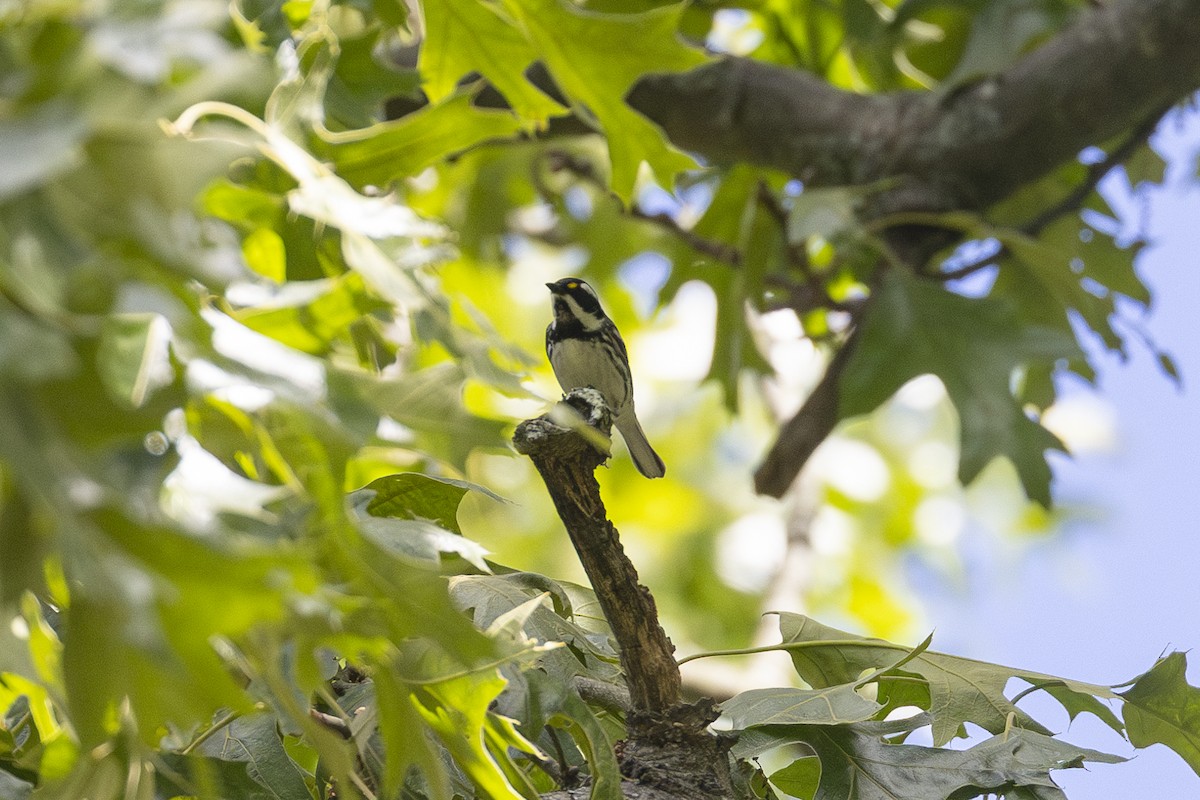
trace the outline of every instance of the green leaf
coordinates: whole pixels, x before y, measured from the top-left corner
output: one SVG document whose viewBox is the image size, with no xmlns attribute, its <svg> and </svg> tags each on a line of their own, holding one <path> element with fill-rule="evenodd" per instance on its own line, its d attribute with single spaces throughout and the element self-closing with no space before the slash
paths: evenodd
<svg viewBox="0 0 1200 800">
<path fill-rule="evenodd" d="M 822 771 L 820 759 L 815 757 L 799 758 L 786 767 L 773 773 L 769 777 L 770 782 L 786 795 L 804 800 L 813 800 L 818 790 Z"/>
<path fill-rule="evenodd" d="M 203 212 L 235 225 L 248 232 L 260 228 L 274 228 L 286 215 L 286 204 L 283 197 L 263 190 L 237 184 L 222 179 L 212 182 L 200 195 L 199 204 Z"/>
<path fill-rule="evenodd" d="M 817 724 L 836 725 L 867 720 L 877 714 L 884 706 L 860 694 L 860 689 L 887 673 L 891 673 L 926 652 L 932 640 L 931 635 L 914 649 L 852 682 L 811 689 L 780 688 L 748 690 L 721 704 L 722 711 L 735 729 L 782 725 Z"/>
<path fill-rule="evenodd" d="M 366 511 L 373 516 L 403 519 L 420 519 L 429 520 L 454 533 L 462 534 L 457 519 L 457 510 L 462 499 L 468 491 L 475 490 L 503 503 L 503 499 L 483 487 L 469 482 L 446 478 L 435 478 L 417 473 L 401 473 L 376 479 L 359 491 L 374 493 L 366 507 Z"/>
<path fill-rule="evenodd" d="M 735 730 L 770 725 L 821 724 L 835 725 L 870 719 L 882 706 L 858 693 L 859 683 L 846 683 L 819 689 L 774 688 L 748 690 L 721 704 L 721 710 Z"/>
<path fill-rule="evenodd" d="M 746 303 L 757 304 L 762 295 L 764 276 L 777 267 L 782 258 L 783 235 L 777 222 L 762 208 L 758 198 L 759 186 L 767 183 L 770 174 L 744 165 L 729 168 L 717 185 L 712 202 L 693 230 L 698 236 L 728 244 L 743 254 L 741 269 L 714 268 L 710 259 L 698 259 L 691 255 L 677 259 L 662 293 L 663 301 L 674 296 L 680 286 L 691 280 L 701 280 L 711 286 L 718 299 L 713 354 L 707 378 L 720 382 L 726 407 L 735 412 L 739 404 L 739 382 L 744 369 L 767 375 L 771 367 L 759 351 L 746 320 Z"/>
<path fill-rule="evenodd" d="M 396 674 L 391 663 L 379 666 L 374 673 L 374 686 L 378 696 L 375 705 L 378 714 L 379 732 L 386 750 L 383 775 L 385 789 L 391 797 L 399 794 L 410 767 L 417 766 L 433 800 L 450 800 L 452 794 L 446 768 L 435 752 L 430 739 L 421 730 L 423 723 L 411 698 L 410 689 Z"/>
<path fill-rule="evenodd" d="M 428 452 L 434 453 L 460 468 L 464 467 L 468 455 L 476 447 L 504 448 L 507 442 L 504 432 L 507 423 L 475 416 L 463 407 L 462 388 L 465 376 L 459 364 L 443 363 L 394 379 L 382 379 L 359 372 L 332 370 L 329 374 L 331 401 L 345 415 L 363 414 L 364 403 L 377 423 L 379 415 L 387 416 L 417 432 L 417 442 Z"/>
<path fill-rule="evenodd" d="M 236 719 L 200 745 L 194 752 L 222 762 L 244 763 L 247 776 L 257 785 L 256 793 L 272 800 L 311 800 L 312 796 L 307 787 L 303 773 L 285 752 L 275 716 L 268 713 L 254 713 Z"/>
<path fill-rule="evenodd" d="M 780 742 L 799 742 L 811 747 L 820 761 L 820 781 L 814 800 L 927 800 L 931 798 L 970 797 L 988 793 L 1005 794 L 1020 788 L 1030 788 L 1038 798 L 1064 797 L 1048 773 L 1052 770 L 1082 767 L 1084 762 L 1118 763 L 1126 759 L 1073 745 L 1028 730 L 1012 729 L 963 751 L 887 743 L 881 735 L 891 729 L 888 723 L 867 723 L 838 726 L 812 726 L 790 729 L 780 737 Z M 800 774 L 784 776 L 798 779 L 799 789 L 809 790 L 816 767 L 810 763 L 801 768 Z"/>
<path fill-rule="evenodd" d="M 885 672 L 879 679 L 881 697 L 895 688 L 892 684 L 904 684 L 916 677 L 928 685 L 934 744 L 940 746 L 955 737 L 964 722 L 972 722 L 993 733 L 999 733 L 1008 727 L 1010 713 L 1015 724 L 1027 730 L 1048 734 L 1047 729 L 1013 704 L 1003 693 L 1008 681 L 1015 677 L 1036 685 L 1050 684 L 1056 687 L 1055 698 L 1078 694 L 1109 699 L 1116 697 L 1110 688 L 930 651 L 919 653 L 903 665 L 903 671 Z M 798 673 L 814 690 L 862 680 L 864 672 L 890 668 L 907 648 L 877 639 L 863 638 L 822 624 L 802 615 L 786 613 L 780 615 L 780 628 L 784 643 L 807 643 L 788 652 Z M 1084 704 L 1079 710 L 1094 710 Z"/>
<path fill-rule="evenodd" d="M 18 382 L 38 383 L 71 376 L 79 367 L 79 358 L 65 333 L 38 318 L 30 316 L 14 308 L 7 299 L 0 299 L 0 374 Z M 39 353 L 39 358 L 29 358 L 31 352 Z"/>
<path fill-rule="evenodd" d="M 78 543 L 79 552 L 64 564 L 71 589 L 64 639 L 63 663 L 73 723 L 85 748 L 104 740 L 114 720 L 114 710 L 127 698 L 146 738 L 155 739 L 157 727 L 171 720 L 185 726 L 223 706 L 242 708 L 248 703 L 241 687 L 212 646 L 213 637 L 237 638 L 258 626 L 280 621 L 287 614 L 288 601 L 319 583 L 309 554 L 289 545 L 200 540 L 165 526 L 140 524 L 115 511 L 104 509 L 92 513 L 86 524 L 87 539 Z"/>
<path fill-rule="evenodd" d="M 1077 356 L 1080 352 L 1072 336 L 1058 330 L 1021 324 L 1011 305 L 995 298 L 973 299 L 954 294 L 935 284 L 891 269 L 872 298 L 859 341 L 840 383 L 840 413 L 843 418 L 873 411 L 912 378 L 931 373 L 941 379 L 959 415 L 961 430 L 960 481 L 970 483 L 995 457 L 1004 456 L 1013 461 L 1027 495 L 1047 507 L 1050 503 L 1051 474 L 1044 453 L 1047 449 L 1064 449 L 1056 437 L 1027 416 L 1009 389 L 1014 372 L 1021 365 Z"/>
<path fill-rule="evenodd" d="M 1028 2 L 1024 0 L 990 0 L 976 5 L 980 7 L 972 18 L 970 32 L 961 57 L 954 71 L 944 79 L 943 85 L 949 87 L 959 85 L 997 73 L 1010 64 L 1018 57 L 1064 25 L 1070 17 L 1069 4 L 1056 2 Z"/>
<path fill-rule="evenodd" d="M 276 283 L 282 283 L 286 278 L 286 249 L 282 236 L 268 228 L 258 228 L 248 235 L 242 242 L 242 253 L 247 265 L 257 273 Z"/>
<path fill-rule="evenodd" d="M 363 316 L 378 311 L 390 310 L 391 306 L 367 290 L 362 276 L 352 273 L 327 281 L 311 282 L 307 289 L 321 289 L 315 296 L 305 291 L 298 303 L 273 307 L 260 306 L 235 312 L 231 315 L 248 328 L 301 351 L 316 355 L 323 355 L 329 352 L 338 340 L 348 340 L 350 326 Z M 273 235 L 273 231 L 259 230 Z"/>
<path fill-rule="evenodd" d="M 521 123 L 508 112 L 474 106 L 475 92 L 463 91 L 439 103 L 425 107 L 398 120 L 384 122 L 362 129 L 336 133 L 321 131 L 320 149 L 334 164 L 339 175 L 352 185 L 385 187 L 402 178 L 415 175 L 425 168 L 484 142 L 511 138 L 521 131 Z M 476 0 L 471 3 L 482 7 Z"/>
<path fill-rule="evenodd" d="M 1122 711 L 1130 742 L 1137 747 L 1145 747 L 1157 743 L 1165 744 L 1181 756 L 1193 770 L 1200 774 L 1200 688 L 1189 685 L 1186 680 L 1186 654 L 1175 652 L 1158 661 L 1149 671 L 1135 679 L 1129 689 L 1119 694 L 1125 702 Z"/>
<path fill-rule="evenodd" d="M 0 123 L 0 140 L 6 144 L 0 151 L 0 201 L 6 201 L 52 179 L 59 173 L 70 169 L 81 160 L 82 146 L 90 131 L 86 116 L 65 101 L 51 101 L 19 114 L 8 113 Z"/>
<path fill-rule="evenodd" d="M 426 30 L 418 61 L 424 88 L 431 102 L 436 103 L 453 94 L 460 79 L 472 72 L 477 72 L 503 94 L 517 116 L 538 128 L 544 127 L 550 117 L 566 113 L 566 109 L 528 81 L 524 74 L 538 56 L 519 29 L 492 3 L 475 0 L 425 0 L 422 5 Z"/>
<path fill-rule="evenodd" d="M 824 187 L 820 188 L 806 188 L 793 202 L 787 218 L 787 236 L 790 243 L 802 244 L 813 235 L 829 240 L 857 226 L 856 209 L 864 194 L 863 187 Z"/>
<path fill-rule="evenodd" d="M 1135 150 L 1133 154 L 1122 163 L 1125 172 L 1131 186 L 1135 187 L 1144 182 L 1163 184 L 1165 175 L 1166 161 L 1147 143 L 1143 143 Z"/>
<path fill-rule="evenodd" d="M 154 391 L 174 380 L 175 372 L 170 362 L 170 323 L 160 314 L 141 313 L 137 314 L 113 314 L 105 318 L 100 329 L 100 346 L 95 357 L 100 363 L 100 377 L 109 393 L 115 400 L 129 408 L 139 408 Z"/>
<path fill-rule="evenodd" d="M 420 686 L 412 696 L 413 704 L 424 723 L 437 734 L 442 743 L 480 791 L 493 800 L 520 799 L 523 795 L 509 780 L 510 770 L 501 767 L 500 761 L 512 762 L 507 750 L 498 752 L 487 747 L 488 729 L 498 736 L 487 707 L 507 685 L 507 680 L 496 670 L 475 672 Z M 499 735 L 501 739 L 526 752 L 537 753 L 537 748 L 514 732 L 512 736 Z M 537 800 L 536 792 L 531 795 L 526 789 L 526 800 Z"/>
<path fill-rule="evenodd" d="M 548 593 L 554 602 L 554 610 L 541 605 L 534 607 L 523 625 L 524 633 L 538 642 L 563 642 L 568 646 L 541 653 L 540 666 L 556 680 L 567 683 L 577 674 L 616 684 L 622 683 L 616 652 L 608 645 L 608 639 L 584 628 L 573 612 L 573 606 L 564 587 L 542 576 L 529 573 L 511 573 L 505 575 L 456 576 L 450 579 L 450 596 L 457 607 L 470 613 L 476 627 L 487 629 L 503 616 L 533 599 Z"/>
<path fill-rule="evenodd" d="M 1016 231 L 1000 230 L 994 232 L 1013 257 L 1006 260 L 994 288 L 994 294 L 1012 298 L 1018 305 L 1025 320 L 1038 325 L 1052 326 L 1064 332 L 1072 332 L 1071 313 L 1078 314 L 1109 348 L 1122 353 L 1126 351 L 1124 337 L 1112 321 L 1117 315 L 1115 294 L 1119 293 L 1148 308 L 1152 296 L 1133 268 L 1138 247 L 1119 248 L 1111 237 L 1075 219 L 1064 219 L 1047 228 L 1038 239 L 1031 239 Z"/>
<path fill-rule="evenodd" d="M 621 788 L 622 775 L 615 753 L 615 742 L 598 718 L 596 714 L 574 691 L 564 693 L 557 712 L 550 716 L 548 722 L 555 727 L 566 729 L 584 756 L 589 766 L 593 783 L 589 800 L 622 800 L 625 796 Z M 553 708 L 553 706 L 542 699 L 545 707 Z M 541 680 L 543 685 L 551 680 Z"/>
<path fill-rule="evenodd" d="M 606 14 L 584 10 L 563 0 L 504 0 L 504 6 L 522 28 L 557 84 L 570 99 L 575 113 L 596 119 L 607 139 L 612 166 L 612 189 L 622 201 L 629 203 L 640 163 L 647 162 L 660 180 L 669 185 L 678 172 L 696 167 L 694 160 L 668 144 L 660 129 L 625 103 L 624 96 L 644 74 L 687 71 L 708 61 L 701 51 L 683 45 L 677 33 L 684 5 L 668 5 L 637 14 Z"/>
<path fill-rule="evenodd" d="M 428 561 L 438 562 L 440 553 L 456 553 L 483 573 L 491 570 L 485 559 L 488 551 L 476 542 L 422 519 L 391 519 L 365 516 L 357 521 L 357 528 L 373 542 L 394 553 Z"/>
<path fill-rule="evenodd" d="M 171 327 L 163 316 L 151 313 L 111 314 L 102 322 L 100 342 L 97 355 L 101 380 L 114 399 L 131 408 L 141 407 L 153 391 L 172 382 L 175 373 L 170 362 Z"/>
</svg>

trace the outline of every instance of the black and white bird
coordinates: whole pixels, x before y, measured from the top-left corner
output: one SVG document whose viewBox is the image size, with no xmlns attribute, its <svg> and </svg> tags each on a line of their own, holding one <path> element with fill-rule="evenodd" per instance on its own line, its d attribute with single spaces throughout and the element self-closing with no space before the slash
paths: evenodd
<svg viewBox="0 0 1200 800">
<path fill-rule="evenodd" d="M 577 278 L 569 277 L 546 285 L 551 292 L 554 319 L 546 329 L 546 351 L 557 380 L 565 392 L 578 388 L 590 387 L 600 392 L 613 415 L 614 424 L 623 436 L 637 470 L 648 479 L 665 476 L 665 465 L 651 446 L 635 415 L 632 378 L 625 345 L 616 326 L 603 310 L 597 294 L 587 283 Z"/>
</svg>

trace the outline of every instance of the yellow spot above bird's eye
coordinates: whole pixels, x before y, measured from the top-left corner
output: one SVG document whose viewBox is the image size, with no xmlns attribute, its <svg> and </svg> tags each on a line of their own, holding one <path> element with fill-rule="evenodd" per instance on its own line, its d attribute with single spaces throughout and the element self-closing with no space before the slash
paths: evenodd
<svg viewBox="0 0 1200 800">
<path fill-rule="evenodd" d="M 567 288 L 572 290 L 578 288 L 579 283 L 573 282 L 571 282 L 567 284 Z"/>
</svg>

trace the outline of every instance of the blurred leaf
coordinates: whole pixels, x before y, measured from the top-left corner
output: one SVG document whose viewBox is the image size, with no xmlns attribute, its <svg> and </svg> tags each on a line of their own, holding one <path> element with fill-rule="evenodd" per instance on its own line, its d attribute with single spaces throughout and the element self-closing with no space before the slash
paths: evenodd
<svg viewBox="0 0 1200 800">
<path fill-rule="evenodd" d="M 945 86 L 960 85 L 998 73 L 1026 52 L 1067 24 L 1072 16 L 1069 5 L 1058 0 L 989 0 L 977 4 L 978 10 L 971 19 L 971 30 L 956 69 L 942 81 Z"/>
<path fill-rule="evenodd" d="M 819 188 L 807 188 L 793 200 L 787 219 L 787 239 L 794 244 L 803 244 L 810 236 L 819 236 L 829 241 L 857 226 L 856 209 L 864 194 L 863 187 L 825 187 Z"/>
<path fill-rule="evenodd" d="M 1200 774 L 1200 689 L 1186 683 L 1186 654 L 1175 652 L 1158 661 L 1152 669 L 1135 679 L 1130 688 L 1120 693 L 1124 702 L 1122 710 L 1129 740 L 1136 747 L 1146 747 L 1156 743 L 1163 743 L 1180 755 L 1194 771 Z"/>
<path fill-rule="evenodd" d="M 1133 263 L 1137 248 L 1121 249 L 1106 235 L 1076 221 L 1066 220 L 1049 227 L 1040 239 L 1034 240 L 1015 232 L 1001 231 L 996 233 L 1013 256 L 1004 266 L 995 286 L 995 293 L 1016 300 L 1025 318 L 1032 323 L 1051 326 L 1065 333 L 1072 333 L 1072 313 L 1080 316 L 1110 349 L 1126 354 L 1124 338 L 1112 321 L 1117 316 L 1115 292 L 1119 292 L 1143 305 L 1148 305 L 1151 298 L 1148 290 L 1135 273 Z M 1073 366 L 1075 371 L 1086 375 L 1090 370 Z"/>
<path fill-rule="evenodd" d="M 0 768 L 0 796 L 6 800 L 27 800 L 31 795 L 34 788 L 33 784 L 18 777 Z"/>
<path fill-rule="evenodd" d="M 88 543 L 95 556 L 73 559 L 67 566 L 73 590 L 65 634 L 64 667 L 73 721 L 86 748 L 103 739 L 113 719 L 112 712 L 125 696 L 140 719 L 183 722 L 210 714 L 219 706 L 242 707 L 248 701 L 210 643 L 214 636 L 236 637 L 286 615 L 285 596 L 292 591 L 309 592 L 317 585 L 314 566 L 303 552 L 292 547 L 243 543 L 221 548 L 161 526 L 140 525 L 113 510 L 102 510 L 91 515 L 96 528 Z M 106 670 L 95 670 L 96 663 L 107 664 Z M 143 735 L 154 738 L 153 725 Z"/>
<path fill-rule="evenodd" d="M 14 308 L 5 300 L 0 300 L 0 373 L 16 381 L 34 383 L 68 377 L 74 373 L 78 364 L 78 357 L 64 333 L 40 320 Z M 30 352 L 39 352 L 39 358 L 33 359 L 28 357 Z"/>
<path fill-rule="evenodd" d="M 481 572 L 490 571 L 485 559 L 488 551 L 478 544 L 462 536 L 423 519 L 394 519 L 375 517 L 367 517 L 357 520 L 357 526 L 371 541 L 391 551 L 415 558 L 437 562 L 440 553 L 453 553 L 459 555 Z"/>
<path fill-rule="evenodd" d="M 338 340 L 348 340 L 351 326 L 364 315 L 391 309 L 391 305 L 367 291 L 362 276 L 352 273 L 320 283 L 321 291 L 316 296 L 306 293 L 297 303 L 278 306 L 260 306 L 233 312 L 232 316 L 247 327 L 303 352 L 318 355 L 327 354 Z"/>
<path fill-rule="evenodd" d="M 0 608 L 8 607 L 20 599 L 26 591 L 40 591 L 44 584 L 44 560 L 53 548 L 47 532 L 38 523 L 29 499 L 20 489 L 7 468 L 0 468 L 0 551 L 4 556 L 0 561 Z"/>
<path fill-rule="evenodd" d="M 257 273 L 277 283 L 282 283 L 286 278 L 287 269 L 285 244 L 281 236 L 273 230 L 266 228 L 257 228 L 243 240 L 242 253 L 247 265 Z"/>
<path fill-rule="evenodd" d="M 778 225 L 761 206 L 758 197 L 759 187 L 769 185 L 763 172 L 742 165 L 729 169 L 716 188 L 712 202 L 694 228 L 696 235 L 731 245 L 742 253 L 741 269 L 731 269 L 724 265 L 715 271 L 711 261 L 706 259 L 676 264 L 663 291 L 663 298 L 672 298 L 685 281 L 699 279 L 710 285 L 717 297 L 717 315 L 713 355 L 707 378 L 720 381 L 726 407 L 736 412 L 739 405 L 739 380 L 744 369 L 767 375 L 771 368 L 759 351 L 747 323 L 747 304 L 756 305 L 762 295 L 764 276 L 777 270 L 782 262 L 783 235 Z"/>
<path fill-rule="evenodd" d="M 625 103 L 624 96 L 643 74 L 685 71 L 708 61 L 702 51 L 682 45 L 677 33 L 683 5 L 668 5 L 638 14 L 604 14 L 587 12 L 561 0 L 504 0 L 504 6 L 521 26 L 558 85 L 570 99 L 574 112 L 596 119 L 606 136 L 612 165 L 611 189 L 625 204 L 631 200 L 639 166 L 646 161 L 662 183 L 669 186 L 678 172 L 695 167 L 695 161 L 669 144 L 659 129 Z"/>
<path fill-rule="evenodd" d="M 1057 687 L 1056 698 L 1077 694 L 1110 699 L 1117 696 L 1109 688 L 926 650 L 904 664 L 904 672 L 915 674 L 928 684 L 934 744 L 940 746 L 954 738 L 963 722 L 972 722 L 993 733 L 1001 733 L 1009 727 L 1009 714 L 1014 715 L 1015 724 L 1029 731 L 1049 733 L 1042 725 L 1014 705 L 1003 693 L 1010 678 L 1016 677 L 1037 685 L 1050 684 Z M 784 643 L 829 641 L 827 646 L 814 645 L 788 651 L 799 676 L 815 689 L 827 688 L 860 680 L 863 673 L 889 667 L 907 649 L 878 639 L 866 639 L 824 625 L 800 614 L 780 614 L 780 628 Z M 890 689 L 889 672 L 879 679 L 881 694 Z M 905 680 L 903 673 L 897 673 L 898 683 Z"/>
<path fill-rule="evenodd" d="M 474 447 L 504 448 L 507 442 L 503 434 L 505 423 L 476 416 L 463 408 L 462 387 L 465 376 L 458 364 L 442 363 L 396 379 L 379 379 L 359 373 L 339 372 L 330 374 L 331 401 L 336 405 L 351 404 L 360 408 L 363 403 L 376 414 L 389 417 L 416 432 L 418 441 L 427 451 L 445 455 L 451 463 L 461 468 Z M 344 413 L 354 413 L 348 408 L 343 408 Z"/>
<path fill-rule="evenodd" d="M 508 112 L 479 108 L 474 105 L 475 92 L 463 91 L 439 103 L 427 106 L 400 119 L 381 123 L 362 129 L 337 133 L 321 132 L 322 150 L 334 164 L 340 176 L 354 186 L 387 187 L 449 157 L 488 141 L 509 139 L 521 131 L 521 123 Z M 470 4 L 485 8 L 472 0 Z"/>
<path fill-rule="evenodd" d="M 82 157 L 82 146 L 89 133 L 87 122 L 80 110 L 64 100 L 55 100 L 36 107 L 23 114 L 8 116 L 0 121 L 0 140 L 5 143 L 0 152 L 0 202 L 6 201 L 47 181 L 59 173 L 72 168 Z"/>
<path fill-rule="evenodd" d="M 420 75 L 416 69 L 399 66 L 392 57 L 390 48 L 395 28 L 403 26 L 403 22 L 389 23 L 381 19 L 353 34 L 345 28 L 339 31 L 337 60 L 327 85 L 324 100 L 326 124 L 348 129 L 367 127 L 381 119 L 386 101 L 399 95 L 416 96 L 420 89 Z M 379 0 L 370 4 L 381 17 L 385 14 L 394 18 L 407 15 L 407 5 L 397 0 Z"/>
<path fill-rule="evenodd" d="M 1135 187 L 1144 182 L 1163 184 L 1165 175 L 1166 161 L 1147 143 L 1143 143 L 1122 164 L 1130 185 Z"/>
<path fill-rule="evenodd" d="M 505 98 L 518 117 L 532 127 L 543 128 L 550 117 L 566 113 L 566 109 L 528 81 L 524 74 L 538 55 L 511 21 L 498 7 L 475 0 L 426 0 L 422 5 L 426 30 L 418 62 L 425 90 L 431 102 L 436 103 L 453 94 L 460 79 L 471 73 L 477 73 L 490 82 Z"/>
<path fill-rule="evenodd" d="M 960 480 L 967 485 L 997 456 L 1007 456 L 1015 465 L 1027 495 L 1047 507 L 1050 503 L 1050 470 L 1043 451 L 1063 448 L 1058 439 L 1026 415 L 1010 391 L 1011 372 L 1023 363 L 1052 361 L 1077 355 L 1080 350 L 1072 337 L 1058 330 L 1020 324 L 1011 306 L 993 298 L 973 299 L 954 294 L 930 282 L 891 269 L 875 293 L 862 328 L 861 339 L 841 379 L 841 416 L 846 417 L 873 411 L 912 378 L 931 373 L 941 379 L 959 415 L 961 426 Z"/>
<path fill-rule="evenodd" d="M 165 318 L 158 314 L 148 313 L 110 315 L 105 318 L 102 326 L 98 354 L 100 376 L 111 395 L 119 402 L 133 408 L 142 406 L 152 391 L 171 383 L 175 372 L 170 362 L 169 346 L 171 338 L 171 327 Z"/>
<path fill-rule="evenodd" d="M 410 696 L 410 689 L 400 681 L 389 663 L 374 673 L 374 685 L 378 696 L 377 704 L 380 735 L 386 749 L 386 756 L 383 776 L 385 790 L 393 794 L 399 792 L 410 767 L 416 766 L 429 789 L 429 796 L 434 800 L 451 800 L 451 791 L 446 769 L 435 753 L 431 742 L 422 729 L 423 722 Z"/>
</svg>

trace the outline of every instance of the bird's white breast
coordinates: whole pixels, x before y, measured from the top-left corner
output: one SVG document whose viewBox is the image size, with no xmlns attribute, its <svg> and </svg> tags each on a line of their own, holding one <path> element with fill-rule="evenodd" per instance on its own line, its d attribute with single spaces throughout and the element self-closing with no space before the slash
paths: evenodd
<svg viewBox="0 0 1200 800">
<path fill-rule="evenodd" d="M 592 387 L 601 392 L 614 415 L 618 415 L 628 399 L 624 378 L 604 352 L 598 343 L 574 339 L 565 339 L 557 342 L 552 347 L 551 364 L 560 385 L 566 393 L 575 388 Z"/>
</svg>

